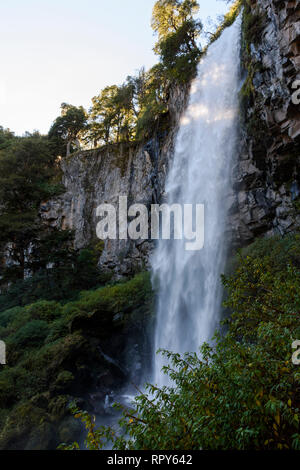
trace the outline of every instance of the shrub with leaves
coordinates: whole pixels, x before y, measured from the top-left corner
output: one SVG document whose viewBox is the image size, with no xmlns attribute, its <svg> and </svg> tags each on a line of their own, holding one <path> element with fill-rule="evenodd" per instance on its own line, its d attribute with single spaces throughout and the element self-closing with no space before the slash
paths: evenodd
<svg viewBox="0 0 300 470">
<path fill-rule="evenodd" d="M 300 369 L 292 363 L 292 342 L 300 337 L 300 261 L 299 234 L 280 239 L 260 240 L 239 255 L 235 274 L 223 280 L 228 292 L 228 297 L 224 305 L 232 310 L 231 318 L 224 322 L 229 326 L 225 336 L 216 335 L 213 345 L 203 344 L 200 349 L 200 354 L 187 354 L 183 357 L 166 351 L 162 352 L 170 361 L 163 371 L 170 377 L 172 386 L 160 388 L 153 385 L 147 385 L 147 391 L 136 397 L 131 409 L 124 409 L 119 432 L 112 428 L 100 428 L 87 438 L 87 445 L 92 445 L 91 438 L 97 437 L 99 449 L 106 440 L 111 440 L 114 449 L 189 450 L 204 449 L 223 450 L 300 449 Z M 82 418 L 81 413 L 77 411 L 77 417 Z"/>
</svg>

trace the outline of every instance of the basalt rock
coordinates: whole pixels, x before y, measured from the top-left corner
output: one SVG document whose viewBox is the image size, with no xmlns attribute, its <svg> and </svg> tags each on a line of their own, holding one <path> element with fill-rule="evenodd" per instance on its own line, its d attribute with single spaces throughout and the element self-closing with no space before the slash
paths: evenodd
<svg viewBox="0 0 300 470">
<path fill-rule="evenodd" d="M 229 222 L 233 245 L 238 246 L 250 243 L 256 236 L 284 234 L 294 230 L 300 225 L 299 208 L 297 204 L 300 190 L 300 106 L 293 103 L 292 98 L 294 82 L 300 78 L 300 0 L 289 1 L 269 0 L 250 1 L 251 5 L 245 6 L 243 22 L 242 59 L 244 83 L 241 92 L 241 133 L 239 157 L 233 176 L 233 186 L 235 193 L 234 209 L 230 215 Z"/>
</svg>

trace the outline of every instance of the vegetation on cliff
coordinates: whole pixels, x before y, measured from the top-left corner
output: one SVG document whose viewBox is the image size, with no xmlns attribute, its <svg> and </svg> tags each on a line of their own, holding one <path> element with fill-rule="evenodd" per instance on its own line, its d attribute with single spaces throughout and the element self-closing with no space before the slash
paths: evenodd
<svg viewBox="0 0 300 470">
<path fill-rule="evenodd" d="M 9 130 L 0 127 L 0 249 L 1 258 L 0 289 L 0 338 L 7 344 L 7 366 L 0 366 L 0 448 L 53 448 L 68 434 L 66 430 L 70 417 L 66 406 L 71 397 L 81 396 L 96 383 L 96 375 L 111 376 L 117 385 L 119 372 L 105 361 L 98 351 L 99 342 L 109 341 L 115 345 L 115 354 L 123 354 L 125 347 L 125 331 L 128 339 L 132 330 L 143 336 L 145 317 L 151 316 L 151 285 L 148 275 L 140 275 L 130 281 L 116 285 L 107 284 L 109 278 L 100 271 L 97 265 L 103 247 L 98 243 L 92 243 L 80 251 L 73 248 L 73 232 L 42 223 L 41 211 L 42 203 L 64 191 L 61 181 L 60 156 L 76 151 L 85 138 L 85 146 L 138 141 L 150 136 L 167 121 L 170 88 L 176 84 L 188 83 L 195 72 L 200 50 L 196 40 L 201 30 L 201 23 L 193 18 L 198 6 L 195 0 L 165 0 L 157 2 L 153 14 L 153 28 L 157 35 L 156 51 L 160 62 L 148 72 L 142 69 L 136 77 L 128 77 L 123 85 L 108 87 L 95 97 L 89 114 L 82 108 L 63 103 L 60 116 L 54 122 L 47 136 L 42 136 L 37 132 L 17 137 Z M 166 27 L 170 11 L 173 16 L 173 23 Z M 71 424 L 70 437 L 77 429 Z"/>
<path fill-rule="evenodd" d="M 62 155 L 69 154 L 71 149 L 75 150 L 78 145 L 78 138 L 87 146 L 95 147 L 114 143 L 135 141 L 139 141 L 152 135 L 154 131 L 158 129 L 164 116 L 168 113 L 168 102 L 170 91 L 175 84 L 188 84 L 195 74 L 198 61 L 201 55 L 201 49 L 197 40 L 202 30 L 202 23 L 194 17 L 199 8 L 198 2 L 194 0 L 158 0 L 153 8 L 152 27 L 158 38 L 154 48 L 155 53 L 159 56 L 159 62 L 148 71 L 143 68 L 134 76 L 128 76 L 123 84 L 108 86 L 92 99 L 92 106 L 87 116 L 87 124 L 83 109 L 69 105 L 63 104 L 61 116 L 57 118 L 50 130 L 49 135 L 59 143 L 58 147 Z"/>
<path fill-rule="evenodd" d="M 82 250 L 74 250 L 74 233 L 69 230 L 63 230 L 44 223 L 40 213 L 42 203 L 64 192 L 64 187 L 61 183 L 62 174 L 52 139 L 37 133 L 17 137 L 11 132 L 0 127 L 0 257 L 1 261 L 0 282 L 0 311 L 17 306 L 22 306 L 41 299 L 64 301 L 74 298 L 84 289 L 91 289 L 104 284 L 109 280 L 109 276 L 101 272 L 97 265 L 104 243 L 96 239 Z"/>
<path fill-rule="evenodd" d="M 83 418 L 91 432 L 87 439 L 87 447 L 100 450 L 108 438 L 116 449 L 189 450 L 203 449 L 214 450 L 225 450 L 300 449 L 300 368 L 292 363 L 292 343 L 300 336 L 300 248 L 300 234 L 279 238 L 258 240 L 238 255 L 234 273 L 229 277 L 222 279 L 229 295 L 224 305 L 231 310 L 232 316 L 225 322 L 228 330 L 224 337 L 216 336 L 214 346 L 202 345 L 199 355 L 187 353 L 184 357 L 168 352 L 163 352 L 169 359 L 169 364 L 163 371 L 172 379 L 174 386 L 160 388 L 148 385 L 149 394 L 142 394 L 136 397 L 132 409 L 124 409 L 124 416 L 120 424 L 125 434 L 116 432 L 113 428 L 91 428 L 87 415 L 79 410 L 74 410 L 76 418 Z M 77 448 L 76 444 L 66 448 Z"/>
<path fill-rule="evenodd" d="M 126 343 L 133 332 L 142 336 L 146 323 L 151 319 L 153 297 L 149 274 L 140 274 L 129 281 L 107 286 L 91 291 L 82 292 L 78 301 L 63 303 L 41 300 L 25 307 L 16 307 L 0 312 L 0 338 L 7 343 L 7 365 L 0 368 L 0 449 L 54 449 L 63 439 L 71 440 L 80 432 L 80 428 L 71 416 L 67 405 L 75 399 L 81 403 L 87 389 L 92 390 L 100 386 L 105 394 L 105 384 L 113 381 L 115 388 L 123 383 L 125 376 L 101 354 L 99 348 L 108 343 L 106 350 L 113 344 L 115 357 L 120 356 L 120 363 L 126 359 L 121 357 L 126 347 Z M 83 404 L 89 409 L 88 401 Z"/>
<path fill-rule="evenodd" d="M 28 134 L 23 137 L 16 137 L 10 132 L 0 127 L 0 134 L 0 221 L 0 247 L 3 257 L 9 258 L 10 262 L 1 268 L 1 284 L 14 282 L 19 279 L 24 279 L 27 273 L 31 271 L 30 260 L 28 255 L 37 240 L 41 243 L 40 234 L 44 232 L 44 228 L 38 216 L 40 204 L 43 200 L 47 199 L 64 190 L 60 180 L 61 176 L 57 160 L 50 142 L 47 137 L 42 136 L 38 133 Z"/>
<path fill-rule="evenodd" d="M 226 336 L 217 336 L 214 348 L 203 344 L 200 356 L 188 355 L 182 358 L 166 351 L 171 363 L 164 371 L 174 380 L 174 387 L 159 389 L 149 384 L 149 397 L 143 394 L 137 397 L 133 409 L 125 410 L 121 425 L 128 438 L 118 435 L 114 429 L 96 428 L 89 416 L 89 403 L 82 399 L 88 389 L 113 383 L 119 385 L 125 380 L 121 371 L 110 364 L 99 351 L 102 344 L 112 343 L 116 354 L 122 356 L 130 333 L 145 334 L 145 326 L 151 317 L 153 296 L 149 274 L 141 274 L 126 282 L 111 285 L 97 266 L 102 247 L 94 243 L 79 251 L 73 250 L 73 233 L 43 226 L 39 214 L 41 203 L 62 191 L 58 156 L 77 150 L 79 140 L 93 146 L 138 141 L 148 138 L 156 131 L 162 132 L 168 120 L 168 101 L 172 86 L 188 84 L 195 73 L 197 63 L 203 51 L 197 42 L 202 26 L 195 18 L 197 1 L 160 0 L 154 7 L 152 25 L 159 38 L 155 48 L 160 62 L 149 71 L 141 69 L 137 76 L 127 78 L 123 85 L 107 87 L 95 97 L 89 115 L 82 109 L 64 103 L 61 116 L 54 123 L 47 137 L 36 133 L 20 138 L 0 127 L 0 240 L 2 259 L 10 261 L 1 265 L 0 336 L 7 344 L 8 365 L 0 367 L 0 448 L 18 449 L 27 448 L 55 448 L 59 442 L 66 442 L 68 448 L 81 428 L 70 415 L 70 403 L 75 399 L 76 417 L 84 419 L 90 433 L 86 443 L 91 450 L 101 448 L 107 438 L 119 449 L 300 449 L 299 371 L 291 362 L 293 340 L 299 338 L 300 284 L 299 272 L 300 266 L 299 235 L 258 241 L 240 253 L 233 275 L 222 279 L 229 295 L 224 305 L 233 313 L 226 323 Z M 235 19 L 240 7 L 244 5 L 244 65 L 249 71 L 241 93 L 244 112 L 256 97 L 253 82 L 254 71 L 250 58 L 250 43 L 261 34 L 264 17 L 252 14 L 249 1 L 237 1 L 211 39 L 215 40 Z M 258 120 L 255 114 L 248 122 L 248 129 L 259 137 Z M 78 406 L 87 408 L 87 412 L 78 411 Z"/>
<path fill-rule="evenodd" d="M 154 47 L 154 51 L 159 57 L 159 62 L 148 71 L 143 68 L 134 76 L 128 76 L 122 85 L 107 86 L 96 96 L 92 98 L 92 106 L 86 116 L 82 107 L 78 108 L 63 103 L 61 116 L 57 118 L 50 130 L 49 136 L 56 141 L 61 155 L 69 154 L 71 150 L 75 151 L 79 146 L 80 141 L 87 147 L 94 147 L 123 142 L 142 141 L 152 136 L 154 132 L 161 131 L 168 121 L 169 101 L 170 93 L 175 86 L 189 84 L 195 76 L 198 62 L 206 49 L 202 49 L 199 38 L 203 30 L 202 22 L 196 17 L 200 7 L 197 0 L 157 0 L 153 9 L 151 24 L 154 32 L 157 36 L 157 41 Z M 210 43 L 217 39 L 225 28 L 231 25 L 240 11 L 244 0 L 236 0 L 226 15 L 220 19 L 220 23 L 215 32 L 211 34 Z M 73 119 L 68 119 L 68 112 Z"/>
</svg>

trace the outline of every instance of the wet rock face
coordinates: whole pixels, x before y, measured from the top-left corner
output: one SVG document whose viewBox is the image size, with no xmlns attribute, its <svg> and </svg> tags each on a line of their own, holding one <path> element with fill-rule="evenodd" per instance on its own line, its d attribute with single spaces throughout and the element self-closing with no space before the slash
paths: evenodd
<svg viewBox="0 0 300 470">
<path fill-rule="evenodd" d="M 242 123 L 239 158 L 234 170 L 233 185 L 235 196 L 230 217 L 230 228 L 233 232 L 233 246 L 239 246 L 251 242 L 256 236 L 263 235 L 283 234 L 293 230 L 300 225 L 299 207 L 297 203 L 300 187 L 300 105 L 294 104 L 292 99 L 293 85 L 300 77 L 300 1 L 258 0 L 252 1 L 249 10 L 244 13 L 242 53 L 245 99 L 242 108 Z M 249 33 L 250 14 L 254 18 L 252 28 Z M 254 25 L 260 22 L 260 26 Z"/>
<path fill-rule="evenodd" d="M 80 249 L 96 239 L 96 225 L 99 220 L 96 216 L 96 208 L 101 204 L 105 203 L 117 205 L 119 200 L 119 196 L 128 196 L 128 206 L 134 203 L 142 203 L 148 206 L 161 200 L 164 189 L 164 184 L 169 162 L 173 152 L 174 139 L 179 118 L 184 107 L 188 96 L 188 87 L 181 89 L 177 88 L 172 90 L 170 95 L 169 112 L 170 130 L 156 133 L 151 140 L 142 145 L 133 144 L 123 144 L 107 147 L 92 151 L 80 152 L 68 158 L 62 159 L 63 180 L 66 190 L 64 194 L 41 205 L 40 216 L 49 226 L 75 230 L 75 247 Z M 103 269 L 114 273 L 115 278 L 130 275 L 148 266 L 149 253 L 152 247 L 152 242 L 140 240 L 135 242 L 130 240 L 106 240 L 99 263 Z"/>
</svg>

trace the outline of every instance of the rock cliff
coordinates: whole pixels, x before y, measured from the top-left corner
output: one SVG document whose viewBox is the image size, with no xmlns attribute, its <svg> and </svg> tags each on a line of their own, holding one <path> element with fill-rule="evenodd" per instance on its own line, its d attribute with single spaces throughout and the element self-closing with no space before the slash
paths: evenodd
<svg viewBox="0 0 300 470">
<path fill-rule="evenodd" d="M 232 177 L 232 190 L 227 199 L 229 206 L 228 235 L 234 248 L 250 243 L 257 236 L 283 234 L 293 230 L 300 225 L 299 205 L 300 183 L 300 106 L 292 103 L 293 84 L 300 76 L 300 37 L 299 0 L 290 1 L 270 0 L 246 1 L 243 13 L 241 62 L 242 66 L 241 74 L 240 139 L 238 145 L 238 156 Z M 92 241 L 96 236 L 96 207 L 102 203 L 117 203 L 119 195 L 127 195 L 129 203 L 142 203 L 148 205 L 162 200 L 166 173 L 172 156 L 177 126 L 188 97 L 188 87 L 173 89 L 170 95 L 167 130 L 157 132 L 150 141 L 142 145 L 134 144 L 111 146 L 92 151 L 80 152 L 62 160 L 63 180 L 66 189 L 66 193 L 41 205 L 41 216 L 49 225 L 75 229 L 75 245 L 79 248 Z M 117 241 L 106 241 L 99 263 L 103 269 L 112 271 L 116 278 L 131 274 L 147 266 L 152 243 L 147 241 Z"/>
<path fill-rule="evenodd" d="M 241 134 L 239 159 L 235 168 L 233 178 L 234 193 L 231 197 L 231 206 L 230 227 L 235 245 L 241 245 L 251 242 L 256 236 L 263 235 L 283 234 L 293 230 L 300 224 L 298 197 L 300 192 L 300 105 L 293 104 L 292 95 L 295 91 L 292 86 L 300 76 L 300 18 L 299 1 L 259 0 L 249 2 L 245 7 L 243 15 L 242 49 L 243 85 L 241 92 Z"/>
<path fill-rule="evenodd" d="M 180 115 L 185 106 L 189 87 L 175 88 L 170 93 L 168 116 L 164 116 L 167 122 L 167 130 L 158 130 L 150 141 L 144 144 L 126 144 L 112 145 L 91 151 L 79 152 L 68 158 L 62 159 L 63 180 L 66 190 L 64 194 L 42 204 L 40 214 L 42 218 L 48 225 L 75 230 L 75 248 L 80 248 L 88 244 L 96 238 L 96 226 L 97 222 L 96 211 L 97 206 L 104 203 L 118 204 L 119 196 L 128 196 L 128 205 L 135 203 L 142 203 L 148 206 L 161 200 L 164 189 L 164 183 L 167 170 L 173 151 L 175 137 Z M 113 272 L 116 278 L 132 274 L 147 266 L 152 243 L 147 241 L 115 240 L 106 240 L 102 254 L 99 261 L 102 268 Z"/>
</svg>

